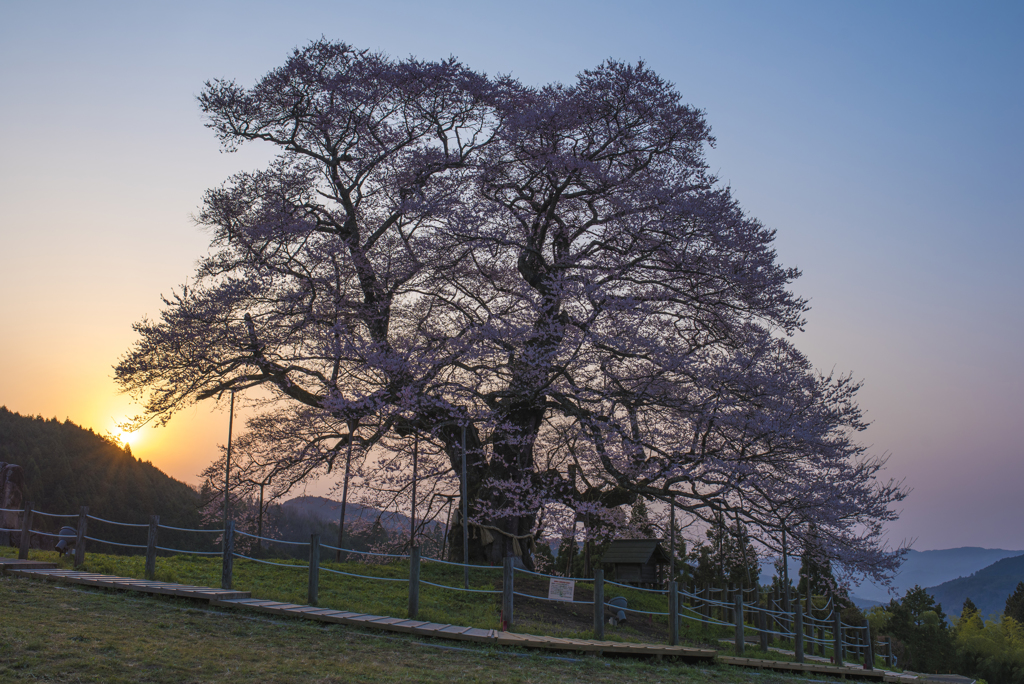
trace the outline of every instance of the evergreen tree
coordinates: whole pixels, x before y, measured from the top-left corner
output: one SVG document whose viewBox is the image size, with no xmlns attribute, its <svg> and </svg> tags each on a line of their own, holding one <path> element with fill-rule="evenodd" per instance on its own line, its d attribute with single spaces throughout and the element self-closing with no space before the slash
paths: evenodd
<svg viewBox="0 0 1024 684">
<path fill-rule="evenodd" d="M 960 620 L 968 619 L 971 615 L 979 612 L 979 610 L 970 598 L 971 597 L 967 597 L 964 602 L 961 613 Z"/>
<path fill-rule="evenodd" d="M 1012 618 L 1020 624 L 1024 625 L 1024 581 L 1018 583 L 1016 589 L 1007 597 L 1004 610 L 1004 616 Z"/>
<path fill-rule="evenodd" d="M 884 632 L 895 637 L 905 645 L 906 655 L 902 664 L 905 668 L 923 672 L 944 672 L 953 665 L 952 635 L 945 622 L 945 617 L 940 604 L 936 604 L 934 598 L 918 585 L 907 591 L 902 601 L 892 600 L 887 610 L 888 616 L 885 626 Z"/>
<path fill-rule="evenodd" d="M 643 497 L 637 497 L 636 501 L 632 506 L 630 516 L 630 525 L 634 527 L 641 538 L 650 539 L 655 536 L 654 527 L 650 520 L 648 510 Z"/>
<path fill-rule="evenodd" d="M 730 527 L 723 516 L 717 516 L 716 523 L 707 530 L 708 543 L 697 547 L 690 558 L 695 562 L 694 579 L 699 583 L 723 588 L 730 583 L 739 584 L 749 587 L 757 584 L 760 570 L 757 552 L 752 543 L 745 527 L 739 521 Z"/>
<path fill-rule="evenodd" d="M 800 577 L 797 591 L 800 596 L 806 595 L 809 583 L 813 595 L 826 596 L 836 594 L 836 584 L 833 574 L 830 560 L 827 556 L 820 540 L 816 525 L 810 524 L 804 544 L 804 549 L 801 558 Z"/>
</svg>

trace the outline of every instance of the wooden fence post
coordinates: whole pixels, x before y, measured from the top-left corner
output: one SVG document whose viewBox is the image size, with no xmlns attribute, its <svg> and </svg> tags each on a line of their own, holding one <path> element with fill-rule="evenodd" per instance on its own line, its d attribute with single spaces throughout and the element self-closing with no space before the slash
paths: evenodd
<svg viewBox="0 0 1024 684">
<path fill-rule="evenodd" d="M 86 548 L 86 537 L 89 506 L 81 506 L 80 510 L 75 551 L 75 558 L 74 567 L 77 568 L 84 564 Z"/>
<path fill-rule="evenodd" d="M 804 663 L 804 642 L 803 619 L 803 612 L 799 596 L 795 602 L 794 623 L 794 641 L 795 659 L 797 663 Z"/>
<path fill-rule="evenodd" d="M 604 571 L 601 567 L 594 570 L 593 619 L 594 636 L 595 640 L 604 640 L 604 627 L 605 623 L 604 618 L 605 611 L 604 588 Z"/>
<path fill-rule="evenodd" d="M 147 580 L 153 581 L 155 577 L 156 549 L 159 523 L 159 515 L 150 515 L 145 566 L 145 576 Z"/>
<path fill-rule="evenodd" d="M 233 545 L 234 521 L 228 520 L 225 525 L 222 544 L 222 588 L 226 590 L 232 589 L 233 583 Z"/>
<path fill-rule="evenodd" d="M 840 666 L 843 665 L 843 640 L 841 616 L 837 605 L 834 609 L 833 639 L 834 643 L 833 646 L 834 652 L 833 659 L 835 664 Z"/>
<path fill-rule="evenodd" d="M 408 619 L 415 619 L 418 614 L 419 591 L 420 585 L 420 547 L 416 545 L 411 546 L 410 563 L 409 593 L 408 610 Z"/>
<path fill-rule="evenodd" d="M 735 648 L 737 657 L 744 654 L 745 643 L 744 636 L 743 613 L 743 601 L 742 592 L 734 592 L 734 608 L 735 636 Z"/>
<path fill-rule="evenodd" d="M 766 609 L 759 606 L 757 610 L 760 642 L 761 651 L 767 652 L 769 647 L 769 639 L 770 635 L 768 634 L 766 616 Z"/>
<path fill-rule="evenodd" d="M 31 538 L 31 530 L 34 502 L 26 502 L 23 510 L 21 533 L 19 544 L 19 552 L 18 559 L 27 561 Z"/>
<path fill-rule="evenodd" d="M 514 591 L 514 573 L 513 558 L 509 556 L 503 557 L 503 580 L 502 603 L 502 619 L 503 623 L 502 628 L 505 631 L 510 631 L 513 625 Z"/>
<path fill-rule="evenodd" d="M 320 558 L 320 534 L 316 533 L 311 533 L 311 537 L 309 555 L 309 568 L 308 579 L 307 604 L 314 606 L 318 605 L 319 570 Z"/>
<path fill-rule="evenodd" d="M 679 614 L 678 603 L 679 595 L 677 582 L 671 581 L 668 588 L 669 611 L 670 629 L 670 645 L 675 646 L 679 644 Z"/>
<path fill-rule="evenodd" d="M 871 636 L 870 623 L 867 619 L 865 619 L 863 628 L 866 641 L 866 647 L 864 668 L 870 670 L 874 670 L 874 644 L 872 636 Z"/>
</svg>

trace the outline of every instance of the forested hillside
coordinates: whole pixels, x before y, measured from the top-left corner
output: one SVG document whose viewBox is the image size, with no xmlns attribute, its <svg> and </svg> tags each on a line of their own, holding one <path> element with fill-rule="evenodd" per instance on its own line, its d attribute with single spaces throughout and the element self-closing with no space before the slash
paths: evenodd
<svg viewBox="0 0 1024 684">
<path fill-rule="evenodd" d="M 147 523 L 151 514 L 160 515 L 162 523 L 182 527 L 199 528 L 199 493 L 188 485 L 168 476 L 150 463 L 135 459 L 129 450 L 104 437 L 71 422 L 23 416 L 0 406 L 0 461 L 20 465 L 24 470 L 25 500 L 34 502 L 34 509 L 52 513 L 78 513 L 80 505 L 89 505 L 91 515 L 119 522 Z M 139 531 L 90 523 L 90 535 L 118 541 L 135 542 Z M 38 516 L 34 528 L 49 530 L 56 522 Z M 176 536 L 166 532 L 162 539 L 169 542 Z"/>
<path fill-rule="evenodd" d="M 1005 558 L 966 577 L 959 577 L 926 590 L 951 613 L 958 613 L 966 598 L 970 598 L 977 607 L 982 617 L 986 619 L 1003 612 L 1007 598 L 1024 578 L 1024 555 Z"/>
</svg>

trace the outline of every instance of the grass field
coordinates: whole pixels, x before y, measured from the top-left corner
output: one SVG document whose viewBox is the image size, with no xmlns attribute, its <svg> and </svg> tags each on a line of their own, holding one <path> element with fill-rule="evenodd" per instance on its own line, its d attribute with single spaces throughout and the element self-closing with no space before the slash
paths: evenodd
<svg viewBox="0 0 1024 684">
<path fill-rule="evenodd" d="M 408 605 L 408 560 L 377 564 L 354 562 L 322 562 L 318 606 L 395 617 L 406 617 Z M 419 619 L 466 626 L 495 629 L 500 627 L 500 595 L 461 592 L 421 585 Z M 253 597 L 302 604 L 307 603 L 308 569 L 298 561 L 274 559 L 287 567 L 234 559 L 234 589 L 251 592 Z M 555 603 L 516 596 L 515 631 L 560 637 L 592 638 L 592 608 L 588 605 Z M 157 580 L 219 588 L 221 580 L 221 558 L 180 555 L 157 558 Z M 609 640 L 667 643 L 669 621 L 663 616 L 632 614 L 626 626 L 606 627 L 605 638 Z M 82 570 L 104 574 L 144 578 L 144 557 L 87 553 Z M 733 646 L 720 640 L 733 638 L 733 627 L 706 627 L 682 620 L 681 643 L 715 648 L 728 655 L 734 652 Z M 626 596 L 631 608 L 654 612 L 667 611 L 663 595 L 606 584 L 606 599 L 616 595 Z M 464 577 L 462 567 L 423 562 L 420 579 L 461 588 Z M 493 590 L 501 588 L 501 569 L 488 567 L 470 570 L 470 587 Z M 517 572 L 516 591 L 534 595 L 546 595 L 546 579 Z M 74 565 L 71 557 L 58 557 L 54 551 L 31 550 L 30 559 L 51 561 L 69 569 Z M 747 644 L 746 657 L 792 661 L 793 655 L 771 650 L 766 652 Z M 586 602 L 592 600 L 592 584 L 578 582 L 576 599 Z M 329 573 L 328 569 L 383 578 L 370 580 Z M 0 557 L 15 557 L 18 550 L 0 546 Z"/>
<path fill-rule="evenodd" d="M 407 616 L 409 561 L 400 560 L 382 564 L 321 562 L 318 606 L 403 618 Z M 418 619 L 489 629 L 500 628 L 500 594 L 468 593 L 421 584 Z M 234 559 L 233 589 L 251 592 L 254 597 L 303 604 L 307 603 L 308 571 L 305 564 L 295 560 L 273 559 L 287 567 Z M 593 617 L 590 605 L 554 603 L 517 596 L 515 630 L 561 637 L 592 638 Z M 221 558 L 177 555 L 157 558 L 156 580 L 219 588 L 221 582 Z M 626 626 L 606 627 L 605 639 L 627 641 L 666 642 L 668 637 L 668 617 L 632 614 Z M 144 578 L 144 557 L 87 553 L 82 571 L 138 578 Z M 664 595 L 606 584 L 606 598 L 622 594 L 632 609 L 654 612 L 668 611 Z M 424 561 L 421 566 L 421 580 L 454 587 L 463 587 L 463 568 Z M 703 628 L 683 620 L 682 640 L 686 643 L 718 647 L 717 639 L 732 634 L 731 628 Z M 481 567 L 470 571 L 470 588 L 500 591 L 502 573 L 499 567 Z M 528 594 L 546 596 L 546 579 L 517 572 L 515 590 Z M 73 568 L 72 557 L 59 557 L 55 552 L 32 549 L 29 558 L 58 563 L 59 567 Z M 577 582 L 577 601 L 592 601 L 592 583 Z M 369 580 L 330 573 L 329 569 L 385 579 Z M 0 546 L 0 556 L 14 557 L 18 550 Z"/>
<path fill-rule="evenodd" d="M 517 682 L 658 683 L 662 682 L 794 684 L 807 678 L 721 666 L 693 666 L 664 662 L 586 657 L 564 658 L 517 652 L 512 649 L 451 643 L 298 620 L 276 619 L 252 613 L 209 609 L 197 601 L 92 589 L 0 576 L 0 681 L 107 682 Z"/>
</svg>

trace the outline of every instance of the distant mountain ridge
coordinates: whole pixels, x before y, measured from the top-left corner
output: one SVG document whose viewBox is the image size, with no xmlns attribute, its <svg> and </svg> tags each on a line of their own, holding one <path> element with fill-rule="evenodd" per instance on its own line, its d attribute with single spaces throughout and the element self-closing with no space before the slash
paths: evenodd
<svg viewBox="0 0 1024 684">
<path fill-rule="evenodd" d="M 960 577 L 926 589 L 943 607 L 944 612 L 951 616 L 960 614 L 965 599 L 969 597 L 978 608 L 982 616 L 988 618 L 1001 614 L 1005 607 L 1006 598 L 1014 591 L 1018 583 L 1024 580 L 1024 555 L 1002 559 L 966 577 Z"/>
<path fill-rule="evenodd" d="M 299 496 L 284 502 L 280 505 L 286 510 L 325 523 L 338 522 L 341 509 L 341 502 L 318 496 Z M 411 521 L 408 515 L 396 512 L 385 511 L 355 503 L 346 503 L 346 526 L 360 522 L 371 524 L 379 517 L 382 526 L 387 530 L 408 530 Z M 425 526 L 428 531 L 443 524 L 433 520 Z"/>
<path fill-rule="evenodd" d="M 911 550 L 893 581 L 897 596 L 902 597 L 907 590 L 917 585 L 923 587 L 933 587 L 957 578 L 967 576 L 1006 558 L 1024 554 L 1024 550 L 988 549 L 977 547 L 960 547 L 958 548 L 922 551 Z M 887 603 L 892 596 L 887 588 L 870 582 L 866 582 L 852 588 L 851 592 L 866 599 Z M 944 609 L 953 607 L 943 603 Z"/>
<path fill-rule="evenodd" d="M 958 548 L 922 551 L 910 550 L 905 561 L 892 583 L 894 592 L 890 593 L 889 588 L 870 582 L 865 582 L 851 587 L 851 598 L 862 607 L 879 604 L 887 604 L 892 597 L 901 597 L 914 586 L 933 587 L 976 573 L 1004 559 L 1023 555 L 1024 550 L 987 549 L 979 547 L 960 547 Z M 770 583 L 775 571 L 773 558 L 762 560 L 761 584 Z M 790 558 L 789 569 L 790 576 L 795 584 L 799 576 L 800 558 Z M 959 612 L 963 599 L 954 605 L 936 597 L 943 603 L 943 610 Z"/>
</svg>

